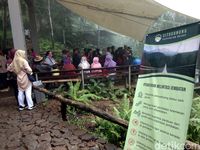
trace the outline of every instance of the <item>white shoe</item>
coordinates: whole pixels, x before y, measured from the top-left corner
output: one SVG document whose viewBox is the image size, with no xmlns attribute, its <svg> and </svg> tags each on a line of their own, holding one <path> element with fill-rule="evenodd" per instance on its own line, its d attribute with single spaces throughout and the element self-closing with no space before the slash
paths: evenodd
<svg viewBox="0 0 200 150">
<path fill-rule="evenodd" d="M 28 110 L 31 110 L 35 108 L 35 106 L 31 106 L 33 107 L 28 107 Z"/>
<path fill-rule="evenodd" d="M 21 106 L 19 106 L 19 111 L 21 111 L 25 109 L 25 107 Z"/>
</svg>

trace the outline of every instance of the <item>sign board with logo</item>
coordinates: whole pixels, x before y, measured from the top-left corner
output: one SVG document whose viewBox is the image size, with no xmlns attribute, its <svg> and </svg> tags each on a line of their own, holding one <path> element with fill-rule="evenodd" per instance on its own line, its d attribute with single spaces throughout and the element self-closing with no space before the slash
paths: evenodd
<svg viewBox="0 0 200 150">
<path fill-rule="evenodd" d="M 200 23 L 195 23 L 193 24 L 187 25 L 163 31 L 147 35 L 146 38 L 140 71 L 135 94 L 133 107 L 125 144 L 124 150 L 183 150 L 186 138 L 190 114 L 192 102 L 194 86 L 194 80 L 197 54 L 199 50 L 200 42 Z"/>
</svg>

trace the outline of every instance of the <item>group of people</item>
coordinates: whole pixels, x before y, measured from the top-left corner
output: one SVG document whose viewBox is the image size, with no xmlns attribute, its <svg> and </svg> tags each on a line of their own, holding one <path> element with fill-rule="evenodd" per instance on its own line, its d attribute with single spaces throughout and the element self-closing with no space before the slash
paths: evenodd
<svg viewBox="0 0 200 150">
<path fill-rule="evenodd" d="M 116 50 L 114 46 L 110 46 L 112 47 L 108 47 L 101 52 L 99 51 L 101 50 L 92 48 L 90 49 L 86 49 L 86 48 L 81 51 L 77 48 L 73 50 L 72 55 L 71 55 L 69 50 L 63 50 L 62 52 L 61 69 L 67 70 L 80 69 L 88 69 L 88 70 L 84 72 L 89 72 L 89 69 L 91 69 L 91 72 L 100 72 L 103 70 L 101 69 L 102 67 L 109 68 L 113 68 L 117 66 L 130 65 L 139 65 L 141 62 L 139 58 L 137 58 L 133 57 L 133 56 L 131 48 L 126 46 L 117 48 Z M 114 71 L 114 69 L 107 69 L 110 71 Z"/>
<path fill-rule="evenodd" d="M 79 70 L 84 69 L 85 71 L 83 72 L 88 73 L 89 73 L 91 68 L 91 72 L 95 73 L 100 72 L 102 72 L 102 67 L 110 68 L 118 66 L 117 65 L 117 64 L 113 59 L 113 57 L 111 53 L 109 52 L 106 53 L 105 58 L 103 64 L 100 61 L 100 57 L 96 56 L 95 55 L 92 59 L 92 61 L 90 64 L 89 57 L 85 55 L 80 56 L 79 50 L 75 49 L 72 56 L 71 55 L 69 50 L 63 50 L 62 53 L 62 58 L 59 62 L 55 60 L 51 51 L 47 51 L 45 56 L 44 57 L 37 55 L 30 59 L 28 60 L 33 60 L 29 63 L 32 64 L 33 71 L 45 72 L 54 71 L 52 70 L 58 69 L 68 71 L 70 72 L 67 74 L 72 74 L 77 72 L 74 70 Z"/>
<path fill-rule="evenodd" d="M 84 69 L 84 73 L 98 73 L 103 71 L 102 67 L 107 68 L 108 73 L 115 71 L 115 67 L 117 66 L 131 64 L 132 60 L 132 55 L 131 50 L 127 47 L 122 48 L 114 49 L 114 47 L 108 47 L 106 51 L 102 55 L 98 49 L 85 49 L 81 53 L 78 48 L 74 49 L 71 56 L 69 49 L 64 49 L 62 52 L 62 57 L 60 61 L 56 61 L 53 56 L 52 51 L 47 51 L 44 57 L 37 55 L 33 49 L 27 50 L 27 58 L 24 50 L 20 50 L 12 49 L 6 51 L 6 56 L 1 49 L 0 52 L 0 91 L 8 91 L 8 80 L 13 87 L 15 92 L 15 96 L 17 100 L 19 106 L 19 110 L 23 110 L 26 106 L 29 110 L 33 109 L 34 105 L 31 95 L 32 87 L 32 83 L 28 78 L 27 74 L 31 74 L 35 71 L 44 72 L 49 72 L 58 69 L 72 71 L 71 73 L 77 73 L 77 69 L 79 70 Z M 26 101 L 23 100 L 26 99 Z"/>
<path fill-rule="evenodd" d="M 109 53 L 107 53 L 103 65 L 101 64 L 98 56 L 93 57 L 91 65 L 90 63 L 89 63 L 87 59 L 89 59 L 85 56 L 82 56 L 80 63 L 78 65 L 78 69 L 90 69 L 90 68 L 92 69 L 91 72 L 102 72 L 101 68 L 103 67 L 108 68 L 116 67 L 116 63 L 113 59 L 113 56 Z M 87 72 L 89 72 L 88 70 Z"/>
<path fill-rule="evenodd" d="M 114 46 L 108 47 L 100 52 L 100 49 L 96 49 L 92 48 L 88 49 L 84 48 L 85 49 L 80 50 L 76 47 L 72 52 L 67 48 L 63 50 L 62 49 L 62 53 L 61 60 L 56 59 L 55 61 L 52 51 L 47 51 L 45 55 L 43 57 L 38 55 L 32 50 L 28 50 L 29 63 L 34 71 L 39 72 L 46 72 L 62 70 L 69 71 L 68 74 L 74 74 L 78 72 L 76 71 L 72 71 L 75 70 L 86 69 L 85 73 L 94 72 L 102 72 L 102 67 L 109 68 L 126 65 L 138 65 L 142 62 L 141 61 L 140 59 L 133 56 L 131 48 L 125 45 L 124 47 L 120 47 L 116 49 L 115 48 Z M 108 71 L 114 71 L 114 69 L 108 69 Z"/>
</svg>

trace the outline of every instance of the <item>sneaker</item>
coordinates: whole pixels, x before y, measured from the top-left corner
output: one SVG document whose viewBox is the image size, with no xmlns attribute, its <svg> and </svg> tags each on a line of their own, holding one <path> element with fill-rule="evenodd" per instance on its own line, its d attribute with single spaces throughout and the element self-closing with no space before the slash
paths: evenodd
<svg viewBox="0 0 200 150">
<path fill-rule="evenodd" d="M 31 106 L 33 107 L 28 107 L 28 110 L 31 110 L 35 108 L 35 106 Z"/>
<path fill-rule="evenodd" d="M 19 106 L 19 111 L 21 111 L 25 109 L 25 107 L 21 106 Z"/>
</svg>

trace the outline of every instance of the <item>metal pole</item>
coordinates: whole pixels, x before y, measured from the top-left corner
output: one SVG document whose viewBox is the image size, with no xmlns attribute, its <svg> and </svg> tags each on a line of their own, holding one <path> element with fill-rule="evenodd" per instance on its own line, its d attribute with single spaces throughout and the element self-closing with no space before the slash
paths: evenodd
<svg viewBox="0 0 200 150">
<path fill-rule="evenodd" d="M 130 92 L 131 88 L 131 65 L 129 65 L 129 69 L 127 70 L 129 70 L 128 77 L 128 81 L 129 87 L 128 87 Z"/>
<path fill-rule="evenodd" d="M 38 74 L 37 73 L 35 74 L 36 80 L 37 82 L 38 80 Z"/>
<path fill-rule="evenodd" d="M 65 48 L 66 46 L 66 39 L 65 34 L 65 30 L 63 30 L 63 41 Z"/>
<path fill-rule="evenodd" d="M 54 49 L 54 32 L 52 20 L 51 11 L 51 2 L 52 1 L 48 0 L 48 10 L 49 20 L 51 32 L 52 48 Z"/>
<path fill-rule="evenodd" d="M 97 38 L 97 48 L 100 48 L 100 29 L 98 25 Z"/>
<path fill-rule="evenodd" d="M 81 76 L 82 84 L 82 89 L 84 89 L 84 72 L 82 68 L 81 72 Z"/>
</svg>

